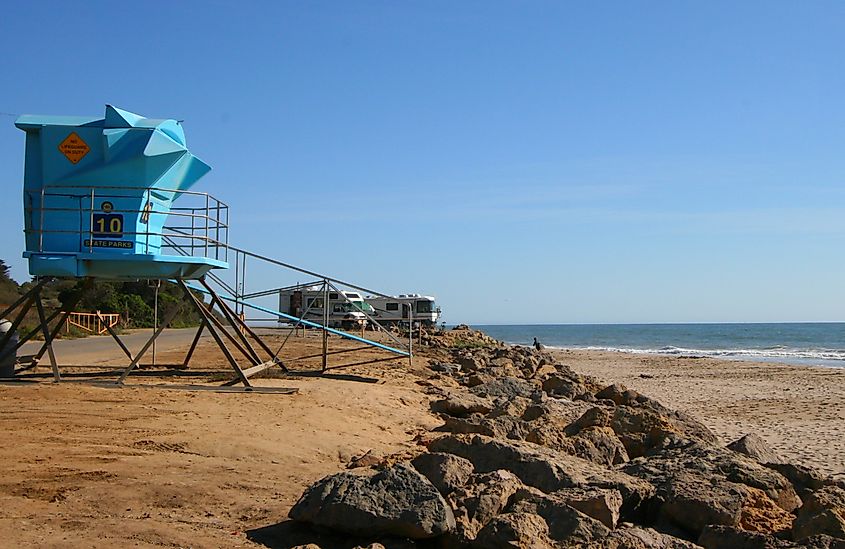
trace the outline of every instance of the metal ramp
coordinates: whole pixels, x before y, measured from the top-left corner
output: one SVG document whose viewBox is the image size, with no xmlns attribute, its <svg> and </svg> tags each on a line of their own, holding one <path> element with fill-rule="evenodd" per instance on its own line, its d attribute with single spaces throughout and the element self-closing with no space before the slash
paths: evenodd
<svg viewBox="0 0 845 549">
<path fill-rule="evenodd" d="M 229 310 L 233 321 L 238 321 L 250 335 L 255 333 L 248 323 L 269 322 L 277 326 L 282 323 L 286 325 L 287 333 L 278 349 L 272 353 L 267 361 L 256 363 L 243 372 L 246 378 L 279 364 L 287 373 L 296 369 L 291 365 L 299 360 L 321 358 L 321 372 L 383 361 L 406 359 L 410 362 L 413 356 L 413 330 L 408 330 L 408 339 L 402 339 L 378 322 L 372 315 L 345 296 L 344 289 L 353 289 L 368 295 L 386 295 L 374 290 L 237 247 L 228 244 L 227 250 L 235 270 L 229 269 L 234 280 L 227 281 L 222 274 L 209 273 L 197 283 L 184 283 L 186 289 L 209 296 L 212 303 Z M 319 286 L 325 295 L 335 293 L 357 311 L 365 316 L 371 333 L 383 334 L 388 343 L 367 337 L 361 334 L 328 326 L 327 318 L 328 307 L 323 307 L 323 322 L 306 319 L 311 309 L 306 306 L 298 317 L 268 304 L 259 302 L 263 298 L 271 298 L 286 287 L 250 290 L 246 278 L 247 265 L 253 268 L 257 265 L 263 265 L 278 273 L 285 273 L 289 276 L 306 275 L 310 281 L 296 286 Z M 322 336 L 322 346 L 320 354 L 295 357 L 285 354 L 286 344 L 301 330 L 317 330 Z M 330 362 L 341 355 L 366 350 L 382 350 L 386 356 L 374 359 L 345 362 Z M 332 349 L 330 336 L 362 344 L 351 349 Z M 210 321 L 200 326 L 194 341 L 194 347 L 204 329 L 214 324 Z M 177 253 L 188 253 L 182 247 L 171 241 L 166 243 Z M 261 316 L 246 317 L 247 311 Z"/>
</svg>

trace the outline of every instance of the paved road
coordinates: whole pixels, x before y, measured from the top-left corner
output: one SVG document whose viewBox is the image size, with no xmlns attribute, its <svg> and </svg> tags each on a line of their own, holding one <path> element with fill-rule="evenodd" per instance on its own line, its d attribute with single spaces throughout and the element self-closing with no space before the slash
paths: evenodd
<svg viewBox="0 0 845 549">
<path fill-rule="evenodd" d="M 115 361 L 127 364 L 127 357 L 109 335 L 56 341 L 54 347 L 58 363 L 63 364 L 76 365 L 99 364 Z M 156 343 L 157 353 L 189 346 L 196 332 L 196 328 L 168 329 L 161 333 Z M 152 329 L 146 330 L 132 330 L 131 333 L 122 334 L 121 339 L 134 356 L 143 346 L 152 334 Z M 30 341 L 22 346 L 18 351 L 19 355 L 29 355 L 37 353 L 43 342 L 39 341 Z M 149 362 L 151 358 L 149 350 L 142 362 Z M 46 355 L 41 361 L 42 365 L 49 364 L 49 360 Z M 203 335 L 203 339 L 210 337 L 206 330 Z"/>
</svg>

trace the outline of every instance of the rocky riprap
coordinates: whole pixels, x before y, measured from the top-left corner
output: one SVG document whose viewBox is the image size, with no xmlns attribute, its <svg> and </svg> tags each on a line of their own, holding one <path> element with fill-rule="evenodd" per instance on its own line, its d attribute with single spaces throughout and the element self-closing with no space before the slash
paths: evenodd
<svg viewBox="0 0 845 549">
<path fill-rule="evenodd" d="M 627 549 L 662 548 L 750 549 L 806 547 L 845 549 L 845 485 L 804 466 L 785 463 L 756 435 L 747 436 L 724 447 L 700 421 L 618 384 L 607 386 L 590 377 L 581 376 L 546 352 L 504 345 L 464 326 L 442 334 L 425 336 L 432 359 L 430 379 L 422 382 L 435 397 L 431 406 L 445 423 L 421 443 L 420 453 L 410 461 L 386 459 L 372 468 L 359 468 L 327 477 L 308 488 L 290 512 L 292 519 L 358 537 L 364 545 L 376 541 L 388 547 L 499 547 Z"/>
</svg>

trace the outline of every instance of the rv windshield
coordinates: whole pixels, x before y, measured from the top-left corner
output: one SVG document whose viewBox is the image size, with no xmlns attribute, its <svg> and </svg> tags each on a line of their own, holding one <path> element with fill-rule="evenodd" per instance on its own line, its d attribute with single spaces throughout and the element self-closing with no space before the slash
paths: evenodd
<svg viewBox="0 0 845 549">
<path fill-rule="evenodd" d="M 368 313 L 373 312 L 373 308 L 367 303 L 362 301 L 353 300 L 352 302 L 346 302 L 339 304 L 342 312 L 358 312 L 362 311 Z"/>
<path fill-rule="evenodd" d="M 416 313 L 431 313 L 435 311 L 435 305 L 434 301 L 424 301 L 416 301 Z"/>
</svg>

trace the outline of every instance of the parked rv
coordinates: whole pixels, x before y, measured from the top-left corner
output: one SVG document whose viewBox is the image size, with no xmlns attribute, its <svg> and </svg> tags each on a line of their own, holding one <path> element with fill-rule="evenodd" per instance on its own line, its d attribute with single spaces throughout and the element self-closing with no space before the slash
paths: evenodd
<svg viewBox="0 0 845 549">
<path fill-rule="evenodd" d="M 368 296 L 365 300 L 375 311 L 371 316 L 382 325 L 392 325 L 409 322 L 409 313 L 412 314 L 414 323 L 419 323 L 424 326 L 434 326 L 438 323 L 442 310 L 436 305 L 434 297 L 415 294 L 402 294 L 397 296 L 388 297 Z"/>
<path fill-rule="evenodd" d="M 328 296 L 328 326 L 334 328 L 352 329 L 363 327 L 366 323 L 366 314 L 372 315 L 374 311 L 370 305 L 364 301 L 359 293 L 352 291 L 329 291 Z M 324 304 L 325 294 L 321 286 L 312 286 L 298 289 L 284 289 L 279 291 L 279 311 L 284 312 L 293 316 L 322 324 L 324 320 Z"/>
</svg>

